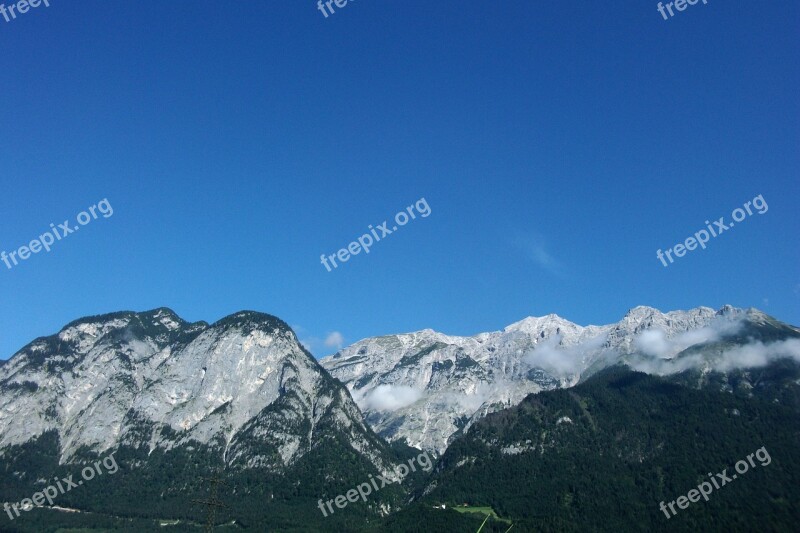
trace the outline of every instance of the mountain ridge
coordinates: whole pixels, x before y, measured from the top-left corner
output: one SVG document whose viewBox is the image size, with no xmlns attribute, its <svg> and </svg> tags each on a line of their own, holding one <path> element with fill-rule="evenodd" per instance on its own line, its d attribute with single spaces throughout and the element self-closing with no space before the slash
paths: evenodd
<svg viewBox="0 0 800 533">
<path fill-rule="evenodd" d="M 703 306 L 691 309 L 664 312 L 649 306 L 631 307 L 617 323 L 581 326 L 555 314 L 524 318 L 500 330 L 463 337 L 447 335 L 430 329 L 363 339 L 319 361 L 329 372 L 346 385 L 376 431 L 390 441 L 401 440 L 412 446 L 443 452 L 452 436 L 467 428 L 477 419 L 494 410 L 519 403 L 530 393 L 573 386 L 596 371 L 616 363 L 645 364 L 637 358 L 643 353 L 651 359 L 671 358 L 693 345 L 731 334 L 744 323 L 782 323 L 754 308 L 741 309 L 726 304 L 717 310 Z M 785 335 L 800 334 L 796 327 L 783 324 Z"/>
<path fill-rule="evenodd" d="M 189 323 L 165 307 L 139 313 L 126 311 L 91 316 L 71 321 L 56 334 L 35 339 L 0 367 L 0 449 L 24 442 L 55 429 L 63 447 L 60 460 L 67 460 L 84 446 L 101 452 L 124 443 L 149 448 L 179 445 L 195 440 L 213 447 L 223 446 L 224 457 L 240 432 L 265 409 L 289 393 L 294 399 L 291 408 L 280 416 L 293 420 L 292 410 L 311 417 L 312 430 L 306 437 L 288 428 L 272 440 L 280 456 L 269 459 L 275 466 L 290 463 L 312 445 L 314 416 L 322 416 L 330 405 L 339 405 L 333 416 L 348 428 L 350 440 L 378 458 L 372 437 L 349 393 L 338 385 L 301 344 L 288 324 L 273 315 L 251 311 L 236 312 L 210 324 L 203 322 Z M 175 443 L 163 435 L 165 429 L 182 435 Z M 144 423 L 152 434 L 146 440 L 137 428 Z M 388 467 L 377 460 L 379 471 Z M 24 420 L 15 415 L 28 412 Z"/>
</svg>

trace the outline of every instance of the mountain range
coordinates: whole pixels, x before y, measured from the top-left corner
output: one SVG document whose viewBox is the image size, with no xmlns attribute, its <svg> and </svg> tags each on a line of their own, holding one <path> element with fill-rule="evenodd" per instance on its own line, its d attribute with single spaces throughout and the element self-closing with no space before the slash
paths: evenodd
<svg viewBox="0 0 800 533">
<path fill-rule="evenodd" d="M 584 453 L 573 488 L 598 474 L 586 460 L 622 441 L 617 454 L 664 460 L 663 441 L 616 440 L 608 428 L 625 423 L 647 432 L 657 431 L 643 420 L 667 400 L 656 394 L 665 383 L 701 416 L 701 401 L 742 402 L 728 410 L 757 404 L 759 420 L 788 418 L 783 427 L 773 429 L 777 450 L 798 439 L 795 425 L 800 408 L 800 331 L 757 310 L 728 307 L 663 313 L 650 307 L 634 307 L 616 324 L 582 327 L 555 315 L 526 318 L 499 331 L 458 338 L 430 330 L 364 339 L 319 362 L 303 347 L 290 327 L 275 316 L 249 311 L 236 313 L 211 324 L 186 322 L 166 307 L 142 313 L 122 312 L 78 319 L 52 335 L 36 339 L 0 365 L 0 501 L 17 502 L 42 488 L 48 478 L 71 473 L 112 452 L 120 464 L 119 473 L 62 495 L 56 505 L 36 508 L 0 530 L 53 531 L 62 526 L 141 530 L 197 530 L 204 512 L 191 503 L 204 498 L 209 475 L 224 478 L 231 487 L 221 525 L 232 529 L 271 528 L 281 531 L 358 531 L 415 530 L 413 524 L 442 522 L 444 530 L 461 530 L 480 518 L 470 514 L 431 513 L 432 506 L 469 500 L 473 505 L 487 504 L 531 530 L 542 526 L 499 488 L 494 498 L 472 483 L 493 484 L 487 477 L 498 467 L 551 470 L 565 458 Z M 442 457 L 431 475 L 419 472 L 332 516 L 322 516 L 317 502 L 337 497 L 374 476 L 386 476 L 420 450 Z M 574 436 L 565 427 L 551 434 L 542 416 L 527 417 L 530 404 L 553 397 L 560 407 L 544 418 L 568 416 L 578 426 L 607 417 L 609 422 L 590 435 Z M 648 374 L 648 386 L 636 391 L 637 403 L 652 409 L 604 412 L 604 407 L 620 400 L 610 382 Z M 583 386 L 594 392 L 596 417 L 562 403 Z M 559 508 L 550 501 L 547 524 L 558 529 L 579 520 L 574 507 Z M 545 449 L 563 450 L 554 464 L 540 457 Z M 709 424 L 723 424 L 724 409 L 709 415 Z M 473 469 L 476 445 L 488 459 Z M 499 425 L 503 430 L 493 439 L 480 436 Z M 506 521 L 491 520 L 484 531 L 502 528 Z M 543 499 L 543 492 L 529 491 L 531 499 Z M 683 454 L 692 441 L 678 441 Z M 718 458 L 722 449 L 709 445 Z"/>
<path fill-rule="evenodd" d="M 528 394 L 572 386 L 601 369 L 620 363 L 659 374 L 673 373 L 693 367 L 711 368 L 727 361 L 724 350 L 719 352 L 717 362 L 684 359 L 692 347 L 706 347 L 723 338 L 732 338 L 737 346 L 749 345 L 748 330 L 760 340 L 762 326 L 770 324 L 780 332 L 775 340 L 798 336 L 798 329 L 781 324 L 756 309 L 745 310 L 727 306 L 715 311 L 707 307 L 663 313 L 653 308 L 640 306 L 632 309 L 617 323 L 601 326 L 580 326 L 555 315 L 527 318 L 498 331 L 467 337 L 450 336 L 430 330 L 365 339 L 321 360 L 322 366 L 348 387 L 373 429 L 390 441 L 401 440 L 411 446 L 444 452 L 451 440 L 488 413 L 520 403 Z M 800 358 L 800 347 L 794 345 L 787 348 Z"/>
</svg>

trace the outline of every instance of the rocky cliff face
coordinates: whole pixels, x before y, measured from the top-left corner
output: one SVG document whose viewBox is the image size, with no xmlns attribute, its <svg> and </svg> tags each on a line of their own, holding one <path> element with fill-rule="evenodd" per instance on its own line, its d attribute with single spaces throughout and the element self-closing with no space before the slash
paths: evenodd
<svg viewBox="0 0 800 533">
<path fill-rule="evenodd" d="M 498 331 L 467 337 L 448 336 L 431 330 L 365 339 L 320 362 L 327 370 L 346 385 L 367 416 L 367 420 L 378 433 L 390 440 L 403 440 L 413 446 L 443 452 L 453 437 L 490 412 L 520 403 L 529 393 L 572 386 L 597 371 L 620 362 L 654 373 L 668 373 L 689 367 L 668 364 L 689 348 L 709 347 L 720 339 L 735 336 L 745 324 L 758 324 L 771 320 L 783 328 L 780 337 L 799 333 L 796 329 L 782 324 L 754 309 L 746 310 L 726 306 L 716 311 L 707 307 L 664 313 L 649 307 L 637 307 L 630 310 L 620 322 L 603 326 L 580 326 L 555 315 L 527 318 Z M 734 345 L 744 345 L 750 342 L 747 336 L 739 336 Z M 691 361 L 692 367 L 704 364 L 701 359 Z"/>
<path fill-rule="evenodd" d="M 53 431 L 58 436 L 60 462 L 68 462 L 82 449 L 98 453 L 124 446 L 149 452 L 199 444 L 221 455 L 226 464 L 243 468 L 257 466 L 279 471 L 329 439 L 344 441 L 382 472 L 388 471 L 384 445 L 364 423 L 362 415 L 345 388 L 331 378 L 299 343 L 294 333 L 284 322 L 272 316 L 253 312 L 236 313 L 214 324 L 188 323 L 166 308 L 144 313 L 124 312 L 78 320 L 64 327 L 58 334 L 36 339 L 0 367 L 0 452 Z"/>
</svg>

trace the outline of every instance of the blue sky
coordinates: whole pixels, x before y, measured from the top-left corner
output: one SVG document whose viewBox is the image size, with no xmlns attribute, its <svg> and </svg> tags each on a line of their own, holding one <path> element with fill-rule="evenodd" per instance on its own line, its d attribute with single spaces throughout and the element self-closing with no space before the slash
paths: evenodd
<svg viewBox="0 0 800 533">
<path fill-rule="evenodd" d="M 376 335 L 431 328 L 455 335 L 499 329 L 526 316 L 554 313 L 581 324 L 615 322 L 637 304 L 668 310 L 727 304 L 757 307 L 789 323 L 800 324 L 799 182 L 800 172 L 799 45 L 800 4 L 792 1 L 758 2 L 708 0 L 663 21 L 654 2 L 354 1 L 325 19 L 312 0 L 251 2 L 51 1 L 7 23 L 0 17 L 0 127 L 4 137 L 0 147 L 0 250 L 12 251 L 105 198 L 115 210 L 10 269 L 0 262 L 0 358 L 7 358 L 33 338 L 55 332 L 72 319 L 105 312 L 169 307 L 188 320 L 215 320 L 244 308 L 273 313 L 293 325 L 319 356 L 336 350 L 323 342 L 334 331 L 330 346 Z M 320 255 L 333 253 L 423 197 L 432 209 L 330 273 L 320 264 Z M 664 268 L 655 251 L 670 248 L 761 193 L 769 211 L 754 215 Z"/>
</svg>

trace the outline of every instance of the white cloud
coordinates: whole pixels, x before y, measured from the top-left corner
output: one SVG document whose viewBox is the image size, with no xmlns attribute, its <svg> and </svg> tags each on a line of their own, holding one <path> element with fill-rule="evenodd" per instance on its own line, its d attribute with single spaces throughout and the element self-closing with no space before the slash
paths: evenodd
<svg viewBox="0 0 800 533">
<path fill-rule="evenodd" d="M 328 334 L 324 340 L 313 336 L 306 329 L 299 325 L 292 325 L 292 329 L 297 333 L 300 344 L 307 350 L 313 354 L 318 353 L 330 353 L 329 349 L 333 348 L 337 350 L 341 349 L 344 344 L 345 340 L 342 334 L 338 331 L 334 331 Z"/>
<path fill-rule="evenodd" d="M 550 273 L 559 277 L 563 277 L 564 273 L 564 268 L 560 261 L 553 256 L 548 250 L 547 242 L 542 236 L 535 233 L 524 234 L 519 233 L 511 239 L 511 243 L 519 250 L 525 254 L 532 262 Z"/>
<path fill-rule="evenodd" d="M 753 343 L 743 346 L 737 347 L 724 353 L 722 360 L 715 367 L 715 369 L 723 372 L 737 368 L 742 368 L 759 367 L 764 366 L 777 359 L 785 357 L 791 357 L 800 363 L 800 339 L 790 339 L 765 345 L 760 342 Z"/>
<path fill-rule="evenodd" d="M 580 366 L 580 359 L 568 350 L 559 349 L 560 336 L 557 335 L 548 339 L 536 346 L 537 347 L 522 358 L 524 362 L 535 368 L 540 368 L 551 374 L 558 376 L 562 376 L 577 372 Z"/>
<path fill-rule="evenodd" d="M 741 321 L 718 320 L 703 328 L 687 331 L 668 338 L 663 330 L 653 329 L 644 331 L 634 339 L 634 348 L 648 356 L 666 359 L 673 357 L 682 351 L 694 345 L 717 341 L 725 335 L 735 333 L 741 326 Z"/>
<path fill-rule="evenodd" d="M 338 331 L 334 331 L 329 333 L 324 342 L 326 347 L 331 348 L 341 349 L 344 342 L 344 338 L 342 334 Z"/>
<path fill-rule="evenodd" d="M 800 339 L 789 339 L 783 341 L 767 344 L 758 341 L 726 350 L 717 358 L 711 359 L 710 366 L 714 371 L 727 372 L 738 369 L 763 367 L 781 358 L 790 357 L 796 361 L 800 362 Z M 654 360 L 640 359 L 633 362 L 631 366 L 636 370 L 657 375 L 670 375 L 688 370 L 705 368 L 710 362 L 701 354 L 693 354 L 677 359 L 658 359 Z"/>
<path fill-rule="evenodd" d="M 353 391 L 353 398 L 362 410 L 394 411 L 408 406 L 414 403 L 422 397 L 422 392 L 412 387 L 400 385 L 395 385 L 381 384 L 365 394 L 359 393 L 359 391 Z"/>
<path fill-rule="evenodd" d="M 582 371 L 586 357 L 600 349 L 606 340 L 606 336 L 602 335 L 591 339 L 581 344 L 565 347 L 560 345 L 562 339 L 560 335 L 555 335 L 538 344 L 533 350 L 529 352 L 522 358 L 523 362 L 533 368 L 539 368 L 558 378 L 573 377 Z"/>
<path fill-rule="evenodd" d="M 667 339 L 665 333 L 661 330 L 647 330 L 640 334 L 634 341 L 634 347 L 645 354 L 654 357 L 665 357 L 671 350 L 671 344 Z"/>
</svg>

